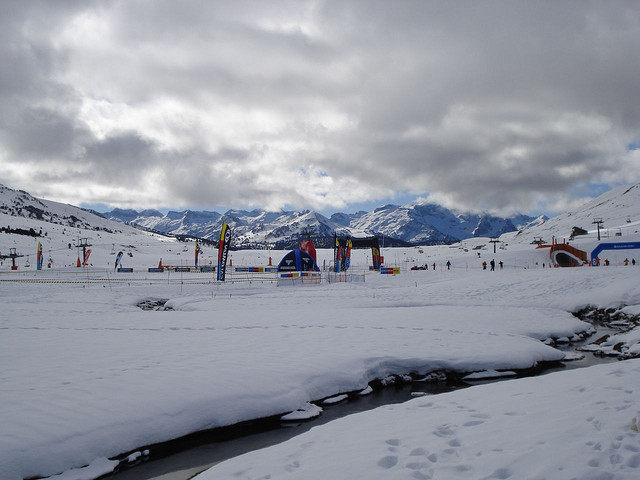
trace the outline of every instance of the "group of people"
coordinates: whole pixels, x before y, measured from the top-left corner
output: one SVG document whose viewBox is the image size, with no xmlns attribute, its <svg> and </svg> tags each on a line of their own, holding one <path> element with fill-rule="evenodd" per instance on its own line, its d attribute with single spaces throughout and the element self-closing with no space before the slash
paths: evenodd
<svg viewBox="0 0 640 480">
<path fill-rule="evenodd" d="M 489 261 L 490 271 L 495 271 L 496 261 L 493 259 Z M 482 263 L 482 269 L 485 270 L 487 269 L 487 263 L 488 262 L 484 261 Z M 498 264 L 501 270 L 502 269 L 503 269 L 504 264 L 503 263 L 501 260 Z"/>
<path fill-rule="evenodd" d="M 628 266 L 630 262 L 634 267 L 636 265 L 636 261 L 635 258 L 631 258 L 631 263 L 628 258 L 625 258 L 623 262 L 625 266 Z M 600 260 L 597 256 L 593 262 L 596 266 L 600 266 Z M 603 262 L 604 266 L 608 266 L 610 265 L 610 261 L 606 258 Z"/>
<path fill-rule="evenodd" d="M 424 266 L 415 266 L 411 267 L 411 270 L 429 270 L 429 265 L 427 264 L 422 265 Z M 435 269 L 436 271 L 436 264 L 435 262 L 431 265 L 434 271 Z M 448 260 L 447 262 L 447 268 L 449 269 L 451 265 L 451 264 Z"/>
<path fill-rule="evenodd" d="M 496 263 L 493 259 L 487 264 L 486 260 L 482 262 L 482 270 L 486 270 L 488 264 L 491 271 L 495 271 Z M 421 266 L 415 266 L 411 267 L 411 270 L 429 270 L 429 264 L 425 264 Z M 446 263 L 447 270 L 450 270 L 452 265 L 448 259 Z M 500 269 L 503 269 L 504 263 L 501 261 L 497 263 Z M 431 264 L 432 270 L 436 270 L 436 264 L 435 262 Z"/>
<path fill-rule="evenodd" d="M 491 271 L 495 271 L 496 263 L 494 259 L 491 259 L 488 263 L 485 261 L 482 262 L 482 269 L 486 271 L 488 266 Z M 413 270 L 429 270 L 429 264 L 425 264 L 422 266 L 414 266 L 410 268 Z M 625 258 L 623 262 L 626 267 L 630 262 L 634 267 L 636 264 L 635 258 L 630 259 Z M 606 258 L 603 262 L 604 266 L 610 266 L 610 261 Z M 446 263 L 447 270 L 451 270 L 450 269 L 452 265 L 449 259 Z M 504 266 L 503 261 L 499 261 L 497 264 L 501 270 Z M 596 266 L 600 266 L 600 259 L 596 258 L 594 262 Z M 432 270 L 436 270 L 436 264 L 435 262 L 431 264 Z M 542 267 L 545 268 L 546 264 L 542 262 Z M 548 267 L 553 267 L 550 263 Z M 539 264 L 536 262 L 536 266 Z"/>
</svg>

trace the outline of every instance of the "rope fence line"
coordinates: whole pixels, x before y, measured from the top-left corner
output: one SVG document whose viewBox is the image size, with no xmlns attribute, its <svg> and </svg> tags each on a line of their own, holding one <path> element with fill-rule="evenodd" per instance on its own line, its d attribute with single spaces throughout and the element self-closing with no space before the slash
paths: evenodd
<svg viewBox="0 0 640 480">
<path fill-rule="evenodd" d="M 253 272 L 228 274 L 226 281 L 218 281 L 215 275 L 199 272 L 168 272 L 154 275 L 144 271 L 108 274 L 110 272 L 91 272 L 86 270 L 70 271 L 56 272 L 47 271 L 39 272 L 0 272 L 0 283 L 35 284 L 64 284 L 75 285 L 100 284 L 107 285 L 140 284 L 159 285 L 216 285 L 220 286 L 238 284 L 265 283 L 273 283 L 280 284 L 282 280 L 279 272 Z M 313 280 L 305 278 L 305 284 L 313 283 L 318 284 L 322 282 L 333 283 L 337 280 L 331 276 L 337 274 L 330 272 L 318 272 L 317 278 Z M 364 282 L 365 272 L 353 272 L 348 276 L 353 281 Z M 354 280 L 350 277 L 359 277 Z"/>
<path fill-rule="evenodd" d="M 130 278 L 126 279 L 122 278 L 101 278 L 92 277 L 84 279 L 63 279 L 41 278 L 0 278 L 0 282 L 5 283 L 45 284 L 123 284 L 154 284 L 158 285 L 165 284 L 180 284 L 221 285 L 239 283 L 245 283 L 262 282 L 275 283 L 278 279 L 274 277 L 272 278 L 237 278 L 223 282 L 215 280 L 197 279 L 188 279 L 172 278 L 168 279 L 150 278 Z"/>
<path fill-rule="evenodd" d="M 280 274 L 276 272 L 256 272 L 227 274 L 227 280 L 223 282 L 218 281 L 214 275 L 197 271 L 173 272 L 150 274 L 143 270 L 137 272 L 115 273 L 90 271 L 83 270 L 51 271 L 0 271 L 0 283 L 49 284 L 111 284 L 115 285 L 130 284 L 173 284 L 214 285 L 243 284 L 256 282 L 269 283 L 280 283 Z M 555 270 L 553 265 L 531 262 L 504 264 L 504 268 L 495 265 L 496 273 L 502 270 L 514 269 L 537 270 Z M 466 263 L 464 265 L 458 264 L 452 264 L 449 271 L 444 265 L 436 264 L 437 271 L 429 268 L 429 272 L 447 273 L 478 271 L 483 269 L 481 265 Z M 333 272 L 323 271 L 321 277 L 321 282 L 335 283 L 349 280 Z M 355 269 L 349 269 L 350 277 L 364 277 L 350 280 L 351 281 L 365 281 L 366 275 L 380 275 L 379 272 Z M 401 268 L 401 275 L 418 273 L 420 269 L 414 272 L 409 268 Z M 625 268 L 625 264 L 621 263 L 609 266 L 614 268 L 618 267 Z M 631 262 L 627 268 L 633 268 Z M 489 265 L 485 271 L 490 272 Z M 307 281 L 306 283 L 321 283 Z M 609 268 L 601 266 L 597 268 Z"/>
</svg>

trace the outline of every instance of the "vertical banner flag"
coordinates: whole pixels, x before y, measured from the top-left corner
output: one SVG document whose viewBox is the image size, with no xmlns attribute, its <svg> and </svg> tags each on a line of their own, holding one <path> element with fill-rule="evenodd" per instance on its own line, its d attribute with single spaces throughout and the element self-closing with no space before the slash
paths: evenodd
<svg viewBox="0 0 640 480">
<path fill-rule="evenodd" d="M 372 254 L 373 266 L 374 270 L 379 270 L 381 266 L 381 262 L 380 251 L 379 246 L 372 246 Z"/>
<path fill-rule="evenodd" d="M 352 248 L 352 240 L 348 239 L 346 243 L 345 258 L 344 262 L 345 266 L 345 272 L 350 266 L 350 256 Z"/>
<path fill-rule="evenodd" d="M 196 238 L 195 247 L 195 266 L 197 269 L 198 265 L 198 261 L 199 249 L 198 241 Z"/>
<path fill-rule="evenodd" d="M 41 270 L 42 268 L 43 259 L 42 248 L 41 242 L 38 242 L 36 258 L 36 266 L 37 270 Z"/>
<path fill-rule="evenodd" d="M 335 239 L 334 248 L 334 264 L 335 272 L 339 273 L 341 271 L 342 255 L 342 251 L 339 240 L 335 234 L 334 235 L 334 241 Z"/>
<path fill-rule="evenodd" d="M 85 253 L 83 265 L 85 266 L 88 265 L 88 261 L 91 253 L 91 249 L 87 249 Z"/>
<path fill-rule="evenodd" d="M 114 271 L 117 270 L 118 266 L 119 265 L 121 260 L 123 256 L 123 251 L 119 251 L 121 252 L 118 252 L 115 262 L 115 266 Z"/>
<path fill-rule="evenodd" d="M 231 234 L 228 226 L 226 222 L 223 222 L 220 237 L 218 251 L 218 258 L 217 281 L 225 281 L 226 267 L 227 260 Z"/>
</svg>

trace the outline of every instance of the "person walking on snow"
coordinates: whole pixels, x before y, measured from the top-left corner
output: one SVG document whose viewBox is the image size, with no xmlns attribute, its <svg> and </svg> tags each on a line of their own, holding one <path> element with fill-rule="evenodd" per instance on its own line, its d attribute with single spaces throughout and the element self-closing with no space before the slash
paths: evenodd
<svg viewBox="0 0 640 480">
<path fill-rule="evenodd" d="M 447 261 L 446 265 L 448 270 L 450 269 L 451 263 L 450 261 Z"/>
<path fill-rule="evenodd" d="M 482 263 L 482 269 L 485 270 L 486 270 L 487 264 L 486 260 L 485 262 L 484 260 Z"/>
<path fill-rule="evenodd" d="M 490 262 L 490 271 L 495 271 L 495 261 L 493 258 Z"/>
</svg>

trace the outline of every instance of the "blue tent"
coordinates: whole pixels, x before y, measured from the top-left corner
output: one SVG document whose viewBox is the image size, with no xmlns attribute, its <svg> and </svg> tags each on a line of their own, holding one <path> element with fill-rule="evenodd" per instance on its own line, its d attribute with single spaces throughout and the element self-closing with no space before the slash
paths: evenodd
<svg viewBox="0 0 640 480">
<path fill-rule="evenodd" d="M 278 271 L 319 271 L 317 264 L 309 254 L 299 249 L 295 249 L 287 253 L 282 259 L 278 266 Z"/>
</svg>

